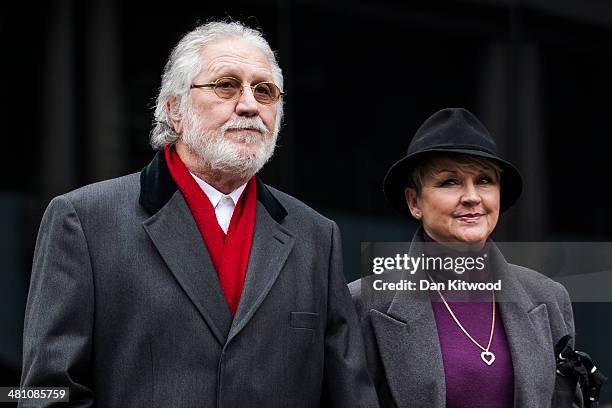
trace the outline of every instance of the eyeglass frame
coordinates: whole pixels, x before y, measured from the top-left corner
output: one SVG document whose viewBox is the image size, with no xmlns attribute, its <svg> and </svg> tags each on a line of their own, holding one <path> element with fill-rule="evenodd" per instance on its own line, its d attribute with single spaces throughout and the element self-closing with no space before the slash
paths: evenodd
<svg viewBox="0 0 612 408">
<path fill-rule="evenodd" d="M 271 105 L 276 103 L 287 94 L 279 88 L 274 82 L 268 81 L 262 81 L 257 83 L 253 85 L 247 84 L 248 85 L 243 84 L 240 80 L 234 77 L 220 77 L 213 82 L 205 84 L 191 84 L 190 89 L 212 88 L 213 92 L 221 99 L 230 100 L 240 97 L 244 91 L 244 87 L 246 86 L 250 87 L 254 97 L 257 102 L 264 105 Z M 215 90 L 217 83 L 224 79 L 230 79 L 235 80 L 241 85 L 240 90 L 236 97 L 225 98 L 219 95 Z M 265 103 L 261 102 L 256 98 L 255 93 L 255 87 L 261 84 L 270 84 L 278 89 L 279 93 L 277 98 L 269 103 Z"/>
</svg>

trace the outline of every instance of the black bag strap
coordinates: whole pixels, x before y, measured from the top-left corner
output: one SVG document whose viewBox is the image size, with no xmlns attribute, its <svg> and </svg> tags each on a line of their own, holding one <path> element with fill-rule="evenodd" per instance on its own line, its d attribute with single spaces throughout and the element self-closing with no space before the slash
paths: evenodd
<svg viewBox="0 0 612 408">
<path fill-rule="evenodd" d="M 590 356 L 586 353 L 579 351 L 575 351 L 570 345 L 573 336 L 566 335 L 559 341 L 555 347 L 557 374 L 576 379 L 582 390 L 584 403 L 584 408 L 597 408 L 599 404 L 600 393 L 603 385 L 607 378 L 596 366 Z"/>
</svg>

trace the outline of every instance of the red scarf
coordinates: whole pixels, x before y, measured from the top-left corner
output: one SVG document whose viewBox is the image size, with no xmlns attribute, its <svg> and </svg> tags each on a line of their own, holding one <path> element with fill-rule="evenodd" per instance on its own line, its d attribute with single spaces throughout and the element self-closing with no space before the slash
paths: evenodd
<svg viewBox="0 0 612 408">
<path fill-rule="evenodd" d="M 256 199 L 256 183 L 254 177 L 249 181 L 234 210 L 226 236 L 218 223 L 214 208 L 206 195 L 199 186 L 174 149 L 166 146 L 165 153 L 166 163 L 175 182 L 182 193 L 191 212 L 202 237 L 217 273 L 220 284 L 232 314 L 234 316 L 238 306 L 243 288 L 253 235 L 255 221 Z"/>
</svg>

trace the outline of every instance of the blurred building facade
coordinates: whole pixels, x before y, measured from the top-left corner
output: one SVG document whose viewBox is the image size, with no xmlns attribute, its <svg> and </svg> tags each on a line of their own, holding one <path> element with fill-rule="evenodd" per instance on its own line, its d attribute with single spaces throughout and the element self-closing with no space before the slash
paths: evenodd
<svg viewBox="0 0 612 408">
<path fill-rule="evenodd" d="M 2 283 L 0 290 L 0 313 L 4 326 L 0 333 L 0 385 L 16 385 L 19 380 L 22 320 L 38 223 L 48 202 L 54 196 L 89 183 L 141 170 L 154 154 L 148 145 L 153 106 L 163 65 L 172 46 L 199 21 L 229 16 L 263 29 L 277 53 L 285 75 L 286 115 L 275 159 L 264 168 L 263 177 L 270 184 L 292 194 L 339 222 L 344 237 L 347 280 L 358 277 L 359 242 L 410 240 L 416 224 L 395 215 L 384 200 L 381 183 L 388 166 L 403 155 L 417 126 L 435 110 L 458 105 L 474 111 L 494 134 L 501 151 L 523 171 L 527 185 L 520 203 L 502 217 L 494 238 L 511 241 L 611 241 L 610 193 L 606 183 L 612 101 L 612 3 L 597 1 L 542 0 L 372 1 L 308 0 L 226 1 L 215 4 L 187 1 L 159 4 L 140 2 L 55 0 L 36 9 L 27 3 L 10 2 L 0 7 L 0 39 L 5 54 L 0 69 L 4 79 L 5 145 L 0 192 Z M 578 344 L 598 359 L 603 370 L 612 371 L 612 354 L 605 349 L 612 338 L 609 303 L 575 304 Z M 612 401 L 612 391 L 604 390 L 604 401 Z"/>
</svg>

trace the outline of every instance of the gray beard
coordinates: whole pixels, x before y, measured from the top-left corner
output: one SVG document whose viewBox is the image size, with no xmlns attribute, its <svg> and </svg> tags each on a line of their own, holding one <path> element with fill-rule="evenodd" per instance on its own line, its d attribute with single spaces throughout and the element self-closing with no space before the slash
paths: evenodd
<svg viewBox="0 0 612 408">
<path fill-rule="evenodd" d="M 197 158 L 199 166 L 216 175 L 223 174 L 231 174 L 235 178 L 245 182 L 259 172 L 273 155 L 276 145 L 277 131 L 270 138 L 270 133 L 259 118 L 242 118 L 224 125 L 220 130 L 203 132 L 201 120 L 190 112 L 185 116 L 186 122 L 181 138 L 191 153 Z M 247 136 L 242 138 L 241 142 L 249 144 L 260 144 L 254 154 L 245 154 L 231 141 L 226 138 L 225 134 L 228 130 L 236 127 L 252 127 L 260 129 L 262 133 L 257 136 Z"/>
</svg>

